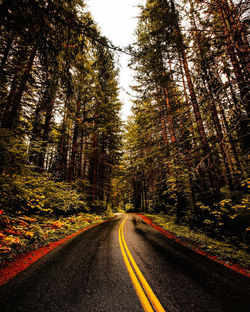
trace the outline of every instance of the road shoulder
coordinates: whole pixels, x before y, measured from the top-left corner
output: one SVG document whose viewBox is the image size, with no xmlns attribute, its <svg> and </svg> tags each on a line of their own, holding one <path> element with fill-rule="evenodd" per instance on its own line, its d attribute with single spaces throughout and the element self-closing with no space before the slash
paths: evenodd
<svg viewBox="0 0 250 312">
<path fill-rule="evenodd" d="M 136 213 L 142 220 L 154 228 L 165 236 L 181 245 L 191 249 L 197 253 L 202 255 L 212 260 L 225 266 L 230 269 L 235 271 L 245 276 L 250 277 L 250 271 L 247 267 L 246 261 L 242 262 L 245 264 L 239 263 L 241 264 L 235 262 L 235 257 L 233 259 L 232 255 L 234 256 L 236 255 L 228 253 L 234 251 L 232 246 L 230 250 L 230 245 L 226 244 L 225 245 L 229 251 L 225 256 L 221 251 L 213 247 L 213 243 L 207 244 L 202 244 L 201 240 L 193 240 L 182 235 L 178 235 L 177 233 L 171 232 L 166 229 L 163 222 L 157 222 L 157 218 L 154 218 L 154 215 L 144 214 L 140 213 Z M 250 262 L 249 255 L 245 254 L 243 255 L 248 258 Z M 211 242 L 216 241 L 211 239 Z M 220 246 L 223 244 L 219 242 Z"/>
</svg>

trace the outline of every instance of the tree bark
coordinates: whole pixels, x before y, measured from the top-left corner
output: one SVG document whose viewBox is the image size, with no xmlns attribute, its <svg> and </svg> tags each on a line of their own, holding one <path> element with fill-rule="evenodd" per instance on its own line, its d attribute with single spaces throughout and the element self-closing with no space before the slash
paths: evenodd
<svg viewBox="0 0 250 312">
<path fill-rule="evenodd" d="M 3 56 L 1 60 L 0 69 L 0 74 L 2 74 L 3 69 L 8 58 L 8 55 L 11 49 L 13 40 L 10 38 L 8 38 L 5 49 L 4 48 Z"/>
<path fill-rule="evenodd" d="M 52 76 L 51 82 L 51 86 L 48 98 L 48 102 L 46 110 L 45 121 L 43 129 L 42 142 L 42 148 L 38 158 L 38 165 L 41 170 L 45 169 L 44 168 L 44 161 L 46 153 L 46 149 L 48 144 L 49 134 L 51 127 L 51 123 L 55 101 L 57 89 L 58 87 L 57 82 L 58 84 L 58 75 L 57 68 Z"/>
<path fill-rule="evenodd" d="M 225 169 L 226 170 L 226 174 L 228 185 L 230 192 L 234 190 L 231 172 L 227 159 L 226 150 L 224 142 L 223 134 L 220 122 L 218 115 L 217 108 L 215 104 L 215 99 L 216 89 L 214 85 L 213 78 L 211 71 L 204 55 L 203 49 L 197 28 L 192 5 L 192 1 L 190 0 L 191 8 L 192 23 L 194 28 L 194 39 L 197 45 L 200 59 L 200 63 L 204 85 L 210 99 L 210 105 L 212 113 L 212 117 L 214 122 L 216 134 L 217 136 L 217 140 L 219 144 Z"/>
<path fill-rule="evenodd" d="M 69 180 L 70 182 L 74 181 L 75 177 L 75 169 L 76 165 L 75 161 L 77 150 L 77 143 L 79 128 L 79 120 L 81 103 L 80 99 L 79 97 L 77 104 L 76 112 L 74 129 L 73 133 L 72 146 L 71 156 L 69 172 Z"/>
<path fill-rule="evenodd" d="M 218 12 L 220 16 L 222 21 L 226 39 L 226 48 L 230 57 L 234 72 L 240 92 L 241 98 L 241 102 L 245 109 L 247 115 L 243 114 L 240 122 L 241 132 L 241 144 L 243 152 L 246 153 L 249 151 L 249 143 L 250 139 L 249 127 L 250 105 L 249 73 L 249 65 L 250 61 L 249 54 L 249 45 L 247 41 L 242 39 L 241 32 L 237 31 L 238 28 L 236 23 L 232 19 L 232 15 L 229 7 L 226 1 L 222 0 L 222 6 L 219 2 L 218 7 Z M 225 12 L 226 9 L 229 12 Z"/>
<path fill-rule="evenodd" d="M 3 119 L 2 124 L 3 127 L 9 129 L 9 130 L 13 129 L 16 122 L 19 116 L 19 115 L 21 108 L 21 100 L 23 93 L 25 90 L 26 85 L 29 78 L 33 63 L 37 51 L 37 47 L 35 44 L 32 49 L 30 53 L 30 55 L 27 64 L 21 77 L 19 86 L 16 89 L 16 83 L 14 83 L 15 89 L 10 91 L 8 107 L 10 108 L 6 113 Z M 16 78 L 15 76 L 14 81 Z"/>
</svg>

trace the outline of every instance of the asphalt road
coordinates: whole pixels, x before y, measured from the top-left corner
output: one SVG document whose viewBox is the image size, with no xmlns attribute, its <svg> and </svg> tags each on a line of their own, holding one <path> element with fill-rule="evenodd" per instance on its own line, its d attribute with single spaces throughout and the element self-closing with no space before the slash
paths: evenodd
<svg viewBox="0 0 250 312">
<path fill-rule="evenodd" d="M 119 238 L 119 231 L 122 222 L 127 216 L 119 215 L 110 221 L 99 225 L 82 233 L 58 247 L 33 264 L 6 284 L 0 288 L 0 312 L 8 312 L 60 312 L 111 311 L 115 312 L 144 311 L 131 279 L 121 251 L 121 238 Z M 126 244 L 142 274 L 145 278 L 166 312 L 238 312 L 250 311 L 250 279 L 204 257 L 172 241 L 145 223 L 137 215 L 128 215 L 123 231 Z"/>
</svg>

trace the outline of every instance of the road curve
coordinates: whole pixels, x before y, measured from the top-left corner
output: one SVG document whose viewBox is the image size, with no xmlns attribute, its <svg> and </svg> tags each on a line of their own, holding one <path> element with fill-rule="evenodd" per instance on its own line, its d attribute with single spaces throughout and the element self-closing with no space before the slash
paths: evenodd
<svg viewBox="0 0 250 312">
<path fill-rule="evenodd" d="M 101 224 L 78 235 L 47 254 L 0 288 L 0 311 L 5 312 L 75 312 L 100 311 L 123 312 L 152 311 L 181 312 L 249 312 L 250 300 L 250 279 L 206 258 L 167 238 L 147 224 L 138 215 L 130 214 L 128 215 L 120 215 L 106 223 Z M 141 279 L 143 277 L 148 285 L 149 290 Z M 141 277 L 135 269 L 135 264 L 141 273 Z M 137 279 L 138 284 L 133 280 L 132 276 Z M 129 271 L 129 264 L 133 273 Z M 132 261 L 128 253 L 131 253 Z M 153 295 L 149 293 L 151 288 Z M 154 295 L 156 299 L 151 299 Z"/>
</svg>

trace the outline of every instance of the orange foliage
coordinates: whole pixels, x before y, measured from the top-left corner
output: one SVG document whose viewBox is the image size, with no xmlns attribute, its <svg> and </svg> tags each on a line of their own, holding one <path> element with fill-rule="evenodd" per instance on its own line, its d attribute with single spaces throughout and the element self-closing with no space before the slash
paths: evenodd
<svg viewBox="0 0 250 312">
<path fill-rule="evenodd" d="M 50 225 L 51 228 L 54 229 L 60 229 L 61 228 L 63 224 L 58 220 L 56 221 L 51 224 Z"/>
</svg>

